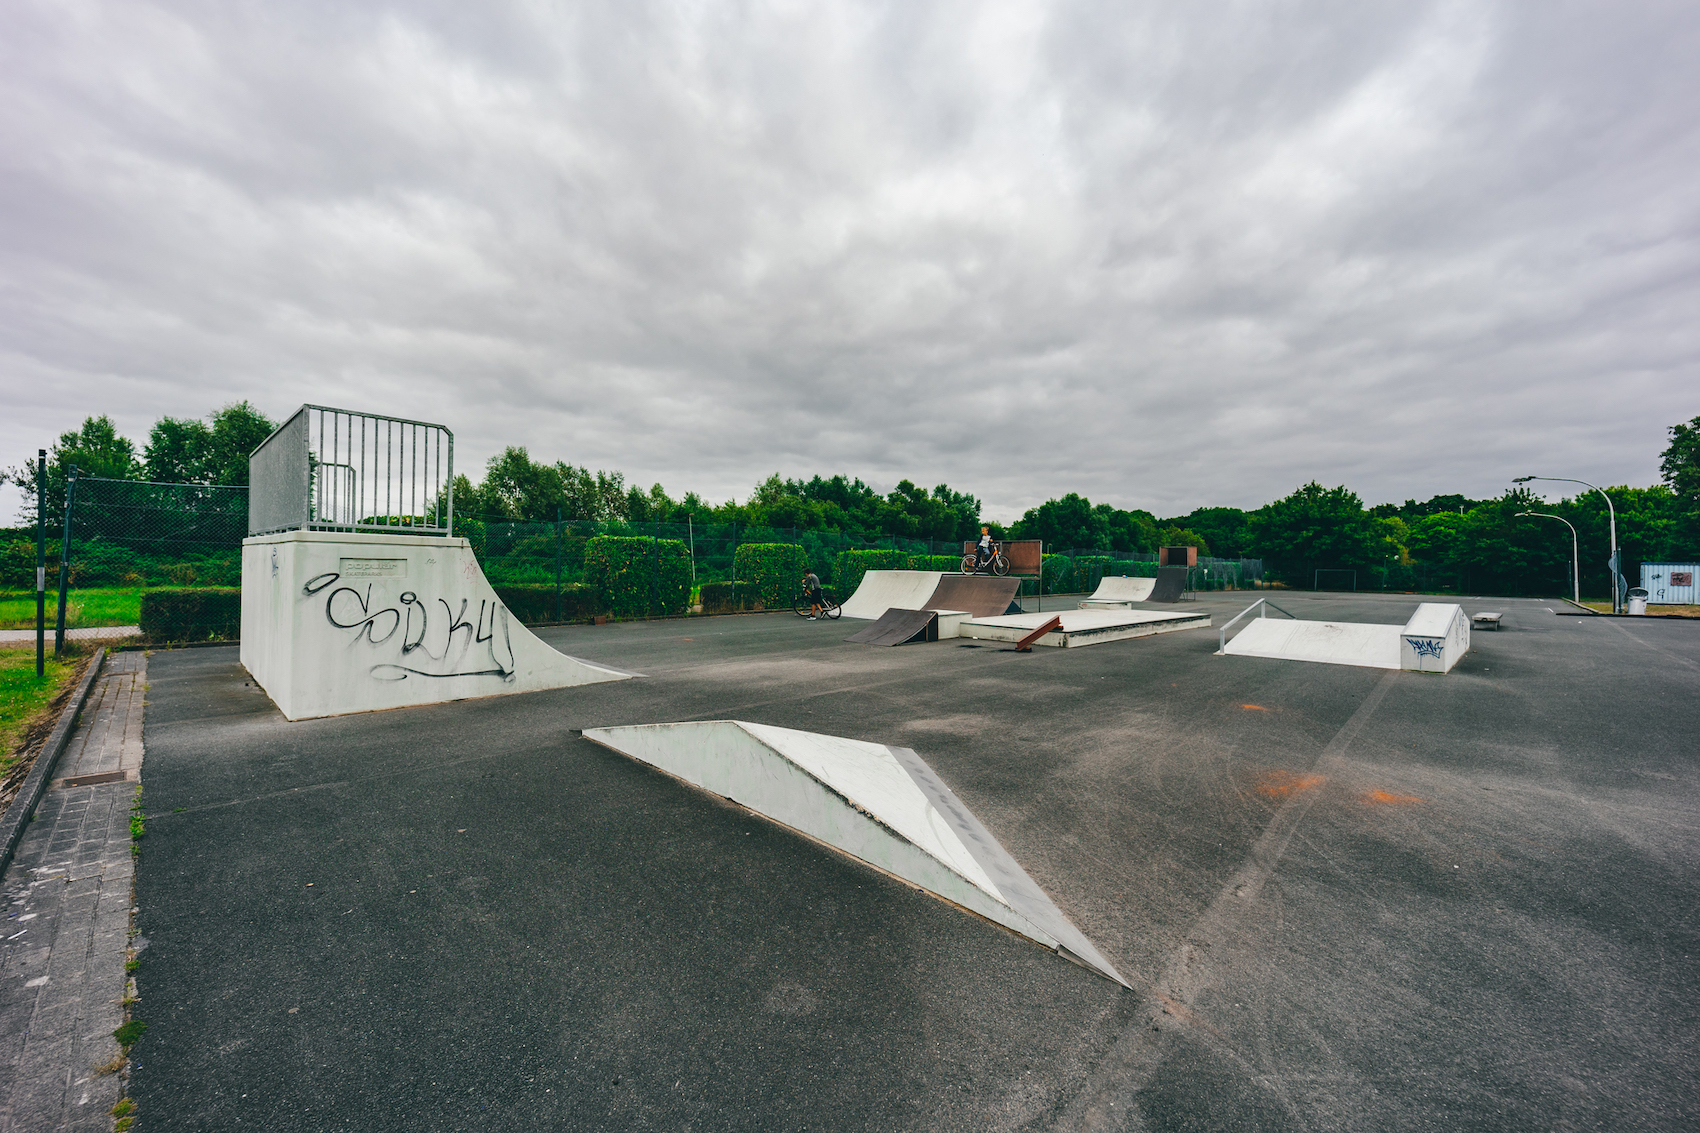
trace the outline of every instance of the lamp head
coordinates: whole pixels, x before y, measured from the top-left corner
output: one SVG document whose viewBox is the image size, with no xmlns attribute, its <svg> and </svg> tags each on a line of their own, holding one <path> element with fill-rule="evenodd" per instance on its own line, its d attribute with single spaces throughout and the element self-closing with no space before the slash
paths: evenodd
<svg viewBox="0 0 1700 1133">
<path fill-rule="evenodd" d="M 1539 478 L 1532 476 L 1515 477 L 1512 482 L 1520 484 L 1529 482 Z"/>
</svg>

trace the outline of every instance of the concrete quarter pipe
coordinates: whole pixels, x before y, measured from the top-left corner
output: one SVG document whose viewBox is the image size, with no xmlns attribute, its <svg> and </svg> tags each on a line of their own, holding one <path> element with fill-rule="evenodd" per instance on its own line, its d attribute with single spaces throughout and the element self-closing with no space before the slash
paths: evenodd
<svg viewBox="0 0 1700 1133">
<path fill-rule="evenodd" d="M 1003 615 L 1019 590 L 1020 580 L 986 575 L 947 574 L 939 572 L 870 570 L 864 576 L 855 593 L 843 603 L 843 614 L 848 617 L 866 620 L 878 619 L 887 609 L 964 611 L 975 617 Z"/>
<path fill-rule="evenodd" d="M 561 654 L 514 621 L 485 578 L 467 541 L 461 538 L 296 530 L 247 538 L 243 543 L 241 661 L 287 717 L 293 720 L 628 679 L 633 674 Z"/>
</svg>

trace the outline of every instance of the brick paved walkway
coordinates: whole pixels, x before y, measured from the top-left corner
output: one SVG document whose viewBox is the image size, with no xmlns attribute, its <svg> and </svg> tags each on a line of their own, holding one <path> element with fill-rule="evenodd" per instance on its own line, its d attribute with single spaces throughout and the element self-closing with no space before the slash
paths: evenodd
<svg viewBox="0 0 1700 1133">
<path fill-rule="evenodd" d="M 112 1130 L 120 1077 L 95 1070 L 119 1053 L 111 1032 L 122 1022 L 134 871 L 128 823 L 143 759 L 141 736 L 146 673 L 144 653 L 110 654 L 35 817 L 0 885 L 7 915 L 0 933 L 0 1131 Z M 92 785 L 76 785 L 89 776 L 98 780 Z"/>
</svg>

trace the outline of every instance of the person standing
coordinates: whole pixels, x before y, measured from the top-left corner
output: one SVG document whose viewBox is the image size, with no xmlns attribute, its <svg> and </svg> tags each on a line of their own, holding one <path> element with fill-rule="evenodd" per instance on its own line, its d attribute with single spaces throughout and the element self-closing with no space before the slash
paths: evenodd
<svg viewBox="0 0 1700 1133">
<path fill-rule="evenodd" d="M 803 577 L 803 586 L 810 602 L 811 612 L 807 620 L 816 620 L 821 614 L 825 599 L 824 593 L 820 580 L 812 570 L 805 570 Z"/>
</svg>

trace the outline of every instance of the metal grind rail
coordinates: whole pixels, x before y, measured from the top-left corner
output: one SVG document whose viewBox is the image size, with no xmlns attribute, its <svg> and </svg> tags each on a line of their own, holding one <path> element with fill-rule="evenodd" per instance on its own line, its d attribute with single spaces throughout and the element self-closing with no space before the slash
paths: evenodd
<svg viewBox="0 0 1700 1133">
<path fill-rule="evenodd" d="M 1267 609 L 1272 609 L 1294 620 L 1300 620 L 1294 615 L 1265 598 L 1260 598 L 1255 602 L 1220 628 L 1218 655 L 1225 653 L 1226 632 L 1236 623 L 1256 610 L 1259 618 L 1268 617 Z"/>
<path fill-rule="evenodd" d="M 250 536 L 297 529 L 451 535 L 453 526 L 453 435 L 447 426 L 315 405 L 303 405 L 253 452 L 250 458 Z"/>
</svg>

